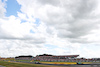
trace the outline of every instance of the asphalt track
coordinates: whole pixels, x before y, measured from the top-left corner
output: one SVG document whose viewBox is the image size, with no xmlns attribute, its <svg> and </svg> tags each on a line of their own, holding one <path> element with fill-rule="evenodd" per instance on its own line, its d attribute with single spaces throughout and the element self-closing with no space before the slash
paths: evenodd
<svg viewBox="0 0 100 67">
<path fill-rule="evenodd" d="M 37 63 L 37 64 L 44 65 L 49 65 L 53 66 L 51 65 L 55 66 L 59 66 L 72 67 L 100 67 L 100 63 L 90 64 L 83 64 L 79 65 L 75 64 L 49 64 L 41 63 Z M 23 63 L 27 63 L 36 64 L 35 62 L 20 62 Z M 10 61 L 13 62 L 18 62 L 20 61 Z"/>
<path fill-rule="evenodd" d="M 51 65 L 56 66 L 60 66 L 73 67 L 100 67 L 100 64 L 84 64 L 80 65 L 74 64 L 43 64 L 43 63 L 40 65 Z"/>
<path fill-rule="evenodd" d="M 7 67 L 5 66 L 1 66 L 0 64 L 0 67 Z"/>
</svg>

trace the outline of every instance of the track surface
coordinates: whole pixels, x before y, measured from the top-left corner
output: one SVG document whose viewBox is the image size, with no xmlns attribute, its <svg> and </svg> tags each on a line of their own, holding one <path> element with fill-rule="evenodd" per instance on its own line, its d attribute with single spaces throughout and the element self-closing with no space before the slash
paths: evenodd
<svg viewBox="0 0 100 67">
<path fill-rule="evenodd" d="M 41 65 L 51 65 L 56 66 L 60 66 L 73 67 L 100 67 L 100 63 L 90 64 L 84 64 L 80 65 L 74 64 L 51 64 L 39 63 Z M 37 64 L 35 62 L 23 62 L 21 63 L 26 63 Z M 14 62 L 20 62 L 18 61 L 11 61 Z"/>
<path fill-rule="evenodd" d="M 62 66 L 75 67 L 100 67 L 100 64 L 84 64 L 80 65 L 72 64 L 73 65 L 69 64 L 68 65 L 66 64 L 40 64 L 43 65 L 53 65 L 58 66 Z"/>
<path fill-rule="evenodd" d="M 7 67 L 5 66 L 1 66 L 0 64 L 0 67 Z"/>
</svg>

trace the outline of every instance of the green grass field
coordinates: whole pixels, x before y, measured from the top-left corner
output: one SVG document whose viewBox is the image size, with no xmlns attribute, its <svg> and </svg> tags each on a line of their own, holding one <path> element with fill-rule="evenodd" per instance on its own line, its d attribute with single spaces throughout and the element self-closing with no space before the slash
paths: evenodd
<svg viewBox="0 0 100 67">
<path fill-rule="evenodd" d="M 46 65 L 33 64 L 25 63 L 14 62 L 10 62 L 0 61 L 0 65 L 8 67 L 61 67 L 63 66 L 58 66 Z"/>
</svg>

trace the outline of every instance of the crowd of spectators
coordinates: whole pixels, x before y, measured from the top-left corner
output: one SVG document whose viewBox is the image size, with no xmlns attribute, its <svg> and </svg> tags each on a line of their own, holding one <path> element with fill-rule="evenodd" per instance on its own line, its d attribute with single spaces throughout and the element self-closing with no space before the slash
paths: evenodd
<svg viewBox="0 0 100 67">
<path fill-rule="evenodd" d="M 100 58 L 93 58 L 89 59 L 83 58 L 76 58 L 80 55 L 70 55 L 62 56 L 58 56 L 52 55 L 44 54 L 42 55 L 37 55 L 36 57 L 30 56 L 21 56 L 15 57 L 15 59 L 20 60 L 28 60 L 41 61 L 45 61 L 54 62 L 52 61 L 59 62 L 100 62 Z"/>
</svg>

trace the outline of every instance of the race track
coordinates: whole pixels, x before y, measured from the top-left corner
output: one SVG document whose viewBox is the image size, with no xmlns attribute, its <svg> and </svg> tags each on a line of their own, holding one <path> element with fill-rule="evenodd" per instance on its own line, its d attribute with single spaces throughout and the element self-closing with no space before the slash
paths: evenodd
<svg viewBox="0 0 100 67">
<path fill-rule="evenodd" d="M 7 67 L 5 66 L 1 66 L 0 64 L 0 67 Z"/>
</svg>

